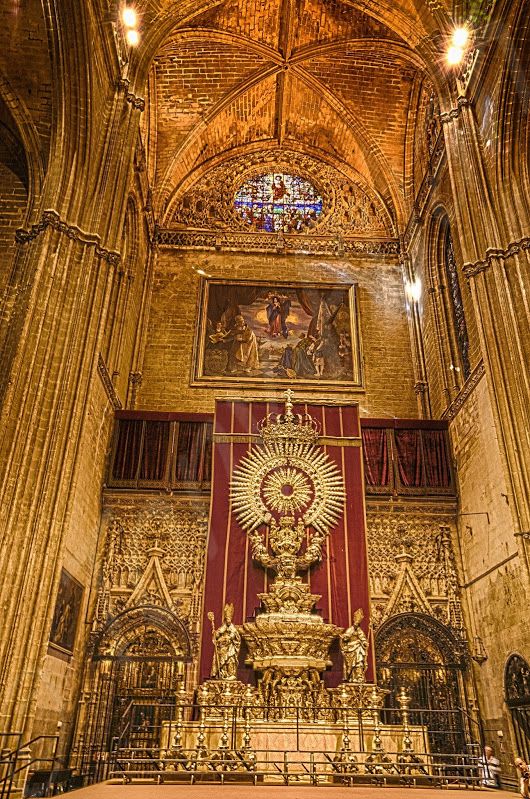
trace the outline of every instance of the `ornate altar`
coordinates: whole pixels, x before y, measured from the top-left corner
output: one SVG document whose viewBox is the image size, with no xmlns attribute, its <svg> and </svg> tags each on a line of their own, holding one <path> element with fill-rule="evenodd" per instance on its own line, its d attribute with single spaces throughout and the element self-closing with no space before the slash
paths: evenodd
<svg viewBox="0 0 530 799">
<path fill-rule="evenodd" d="M 253 559 L 273 578 L 266 591 L 258 593 L 260 607 L 252 619 L 234 624 L 232 602 L 226 604 L 218 627 L 213 612 L 209 612 L 213 650 L 210 674 L 197 689 L 198 719 L 193 719 L 182 701 L 176 723 L 168 726 L 165 744 L 173 770 L 256 771 L 259 751 L 261 768 L 272 773 L 280 755 L 286 764 L 305 763 L 304 758 L 310 751 L 313 773 L 351 774 L 360 769 L 352 748 L 353 739 L 364 752 L 363 767 L 366 774 L 390 773 L 422 762 L 413 753 L 423 731 L 408 724 L 408 697 L 403 691 L 400 702 L 402 716 L 397 724 L 381 724 L 380 712 L 386 692 L 366 680 L 370 631 L 362 630 L 363 610 L 356 609 L 347 628 L 326 622 L 314 607 L 321 598 L 306 581 L 310 568 L 321 561 L 328 534 L 344 513 L 346 493 L 342 473 L 319 442 L 319 424 L 309 413 L 294 413 L 291 391 L 287 391 L 284 412 L 266 415 L 258 424 L 260 439 L 234 467 L 230 491 L 232 512 L 246 535 Z M 338 642 L 343 663 L 342 682 L 336 687 L 327 687 L 323 676 L 331 663 L 330 648 Z M 255 676 L 250 682 L 237 678 L 242 659 Z M 388 750 L 402 753 L 394 761 L 384 752 Z"/>
</svg>

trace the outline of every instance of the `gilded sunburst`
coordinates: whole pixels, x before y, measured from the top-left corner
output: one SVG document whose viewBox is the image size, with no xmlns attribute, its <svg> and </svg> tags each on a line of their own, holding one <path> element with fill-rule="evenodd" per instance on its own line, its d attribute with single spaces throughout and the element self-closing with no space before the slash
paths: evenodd
<svg viewBox="0 0 530 799">
<path fill-rule="evenodd" d="M 283 514 L 295 514 L 307 508 L 313 496 L 313 487 L 305 473 L 291 466 L 283 466 L 269 473 L 263 481 L 262 492 L 267 503 L 271 509 Z"/>
</svg>

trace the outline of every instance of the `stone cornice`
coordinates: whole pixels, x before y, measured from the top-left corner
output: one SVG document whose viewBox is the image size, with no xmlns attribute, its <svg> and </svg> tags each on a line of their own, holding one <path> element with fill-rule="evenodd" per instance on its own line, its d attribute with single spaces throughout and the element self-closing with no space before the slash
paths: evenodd
<svg viewBox="0 0 530 799">
<path fill-rule="evenodd" d="M 441 418 L 445 419 L 452 420 L 458 413 L 485 373 L 485 369 L 483 361 L 480 361 L 468 378 L 457 396 L 443 413 Z"/>
<path fill-rule="evenodd" d="M 86 233 L 77 226 L 69 224 L 62 220 L 57 212 L 53 210 L 46 210 L 42 215 L 41 221 L 33 225 L 27 230 L 22 228 L 17 230 L 15 234 L 16 241 L 21 244 L 27 244 L 35 239 L 49 227 L 65 235 L 70 239 L 95 248 L 95 254 L 100 258 L 115 266 L 119 265 L 121 258 L 120 253 L 108 249 L 101 246 L 99 235 Z"/>
<path fill-rule="evenodd" d="M 395 239 L 372 239 L 296 234 L 241 232 L 220 232 L 203 230 L 199 231 L 163 229 L 157 228 L 154 241 L 158 246 L 179 249 L 187 249 L 299 254 L 345 256 L 354 254 L 381 255 L 399 255 L 399 241 Z"/>
<path fill-rule="evenodd" d="M 456 107 L 446 112 L 440 113 L 440 120 L 442 124 L 446 124 L 456 119 L 460 116 L 462 109 L 467 106 L 471 105 L 471 101 L 465 96 L 461 96 L 457 99 L 457 103 Z"/>
<path fill-rule="evenodd" d="M 131 92 L 129 90 L 130 81 L 126 78 L 119 78 L 116 83 L 117 92 L 124 92 L 125 101 L 130 104 L 135 109 L 143 112 L 145 109 L 145 100 Z"/>
<path fill-rule="evenodd" d="M 466 278 L 474 277 L 490 268 L 495 260 L 506 260 L 518 254 L 522 251 L 530 250 L 530 236 L 525 236 L 520 239 L 509 244 L 505 249 L 495 248 L 489 248 L 486 252 L 485 259 L 470 263 L 464 264 L 462 268 Z"/>
<path fill-rule="evenodd" d="M 123 405 L 116 392 L 108 371 L 107 367 L 101 354 L 98 355 L 98 371 L 104 388 L 108 398 L 114 409 L 118 410 L 122 409 Z"/>
</svg>

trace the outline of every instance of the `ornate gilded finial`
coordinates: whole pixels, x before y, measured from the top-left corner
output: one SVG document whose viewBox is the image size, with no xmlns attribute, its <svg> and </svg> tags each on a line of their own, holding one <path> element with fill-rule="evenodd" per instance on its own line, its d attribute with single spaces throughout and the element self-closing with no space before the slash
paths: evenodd
<svg viewBox="0 0 530 799">
<path fill-rule="evenodd" d="M 289 388 L 285 391 L 284 395 L 286 399 L 285 404 L 285 417 L 293 417 L 293 404 L 292 399 L 294 396 L 294 392 Z"/>
</svg>

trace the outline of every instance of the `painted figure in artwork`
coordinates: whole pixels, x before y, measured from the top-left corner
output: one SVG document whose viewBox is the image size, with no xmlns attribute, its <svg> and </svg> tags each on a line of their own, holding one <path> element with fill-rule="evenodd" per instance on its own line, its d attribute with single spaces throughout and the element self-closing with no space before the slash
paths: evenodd
<svg viewBox="0 0 530 799">
<path fill-rule="evenodd" d="M 283 177 L 280 175 L 275 175 L 272 187 L 273 202 L 281 201 L 285 196 L 289 196 Z"/>
<path fill-rule="evenodd" d="M 258 345 L 255 333 L 247 324 L 242 315 L 237 315 L 234 320 L 233 326 L 225 340 L 230 342 L 228 368 L 228 372 L 234 373 L 241 371 L 248 373 L 259 369 L 259 362 Z"/>
<path fill-rule="evenodd" d="M 344 674 L 344 681 L 349 682 L 364 682 L 364 679 L 367 666 L 368 640 L 363 630 L 361 629 L 360 624 L 365 615 L 360 607 L 354 614 L 353 623 L 340 637 L 340 646 L 343 657 Z"/>
<path fill-rule="evenodd" d="M 236 626 L 232 622 L 234 609 L 233 604 L 225 604 L 223 611 L 223 624 L 216 630 L 214 626 L 214 615 L 210 612 L 208 616 L 212 624 L 212 637 L 214 648 L 214 653 L 211 673 L 214 678 L 225 680 L 235 680 L 237 677 L 237 671 L 240 647 L 241 647 L 241 636 Z"/>
</svg>

